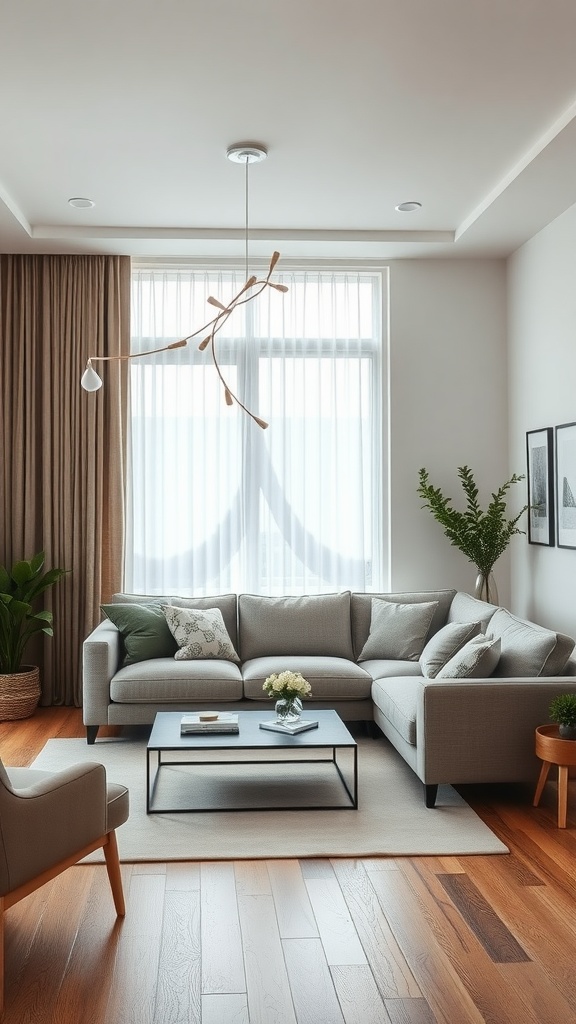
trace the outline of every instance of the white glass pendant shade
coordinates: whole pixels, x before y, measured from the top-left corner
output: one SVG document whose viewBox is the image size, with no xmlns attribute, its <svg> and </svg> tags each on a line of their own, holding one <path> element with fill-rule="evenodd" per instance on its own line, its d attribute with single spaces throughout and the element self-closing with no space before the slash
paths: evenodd
<svg viewBox="0 0 576 1024">
<path fill-rule="evenodd" d="M 102 387 L 102 380 L 89 362 L 82 376 L 81 383 L 82 388 L 88 392 L 92 392 L 96 391 Z"/>
</svg>

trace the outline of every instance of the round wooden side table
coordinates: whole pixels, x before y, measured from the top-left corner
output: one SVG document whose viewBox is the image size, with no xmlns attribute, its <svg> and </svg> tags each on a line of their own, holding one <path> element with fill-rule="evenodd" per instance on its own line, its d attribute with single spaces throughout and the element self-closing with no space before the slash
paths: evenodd
<svg viewBox="0 0 576 1024">
<path fill-rule="evenodd" d="M 566 828 L 567 812 L 568 780 L 568 771 L 570 767 L 576 766 L 576 741 L 563 739 L 559 735 L 559 729 L 557 725 L 544 725 L 536 728 L 535 735 L 535 753 L 543 762 L 534 797 L 533 806 L 537 807 L 552 764 L 558 766 L 558 828 Z"/>
</svg>

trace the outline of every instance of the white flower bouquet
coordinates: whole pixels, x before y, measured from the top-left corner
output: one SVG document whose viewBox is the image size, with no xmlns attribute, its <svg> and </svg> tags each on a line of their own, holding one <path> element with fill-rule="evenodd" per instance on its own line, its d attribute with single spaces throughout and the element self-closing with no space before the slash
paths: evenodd
<svg viewBox="0 0 576 1024">
<path fill-rule="evenodd" d="M 301 673 L 287 670 L 280 673 L 274 673 L 267 677 L 263 685 L 263 689 L 270 697 L 292 701 L 296 698 L 302 699 L 304 697 L 311 695 L 311 687 L 308 681 L 304 679 Z"/>
</svg>

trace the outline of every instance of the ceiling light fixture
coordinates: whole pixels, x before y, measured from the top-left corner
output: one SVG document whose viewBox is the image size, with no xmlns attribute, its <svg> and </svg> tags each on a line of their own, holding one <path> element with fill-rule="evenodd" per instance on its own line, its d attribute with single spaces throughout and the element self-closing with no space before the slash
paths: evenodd
<svg viewBox="0 0 576 1024">
<path fill-rule="evenodd" d="M 394 207 L 397 212 L 414 212 L 422 207 L 421 203 L 417 201 L 409 201 L 398 204 Z"/>
<path fill-rule="evenodd" d="M 95 207 L 95 202 L 87 198 L 75 197 L 69 199 L 68 202 L 72 207 L 82 209 Z"/>
<path fill-rule="evenodd" d="M 209 329 L 209 333 L 199 344 L 199 350 L 203 351 L 210 345 L 213 363 L 224 389 L 224 395 L 227 406 L 235 403 L 263 429 L 267 428 L 267 422 L 251 412 L 231 389 L 224 377 L 216 356 L 215 338 L 218 331 L 222 328 L 236 308 L 253 300 L 268 286 L 280 292 L 288 292 L 287 286 L 273 282 L 269 279 L 281 255 L 276 251 L 272 254 L 267 275 L 260 279 L 248 273 L 249 205 L 249 179 L 248 168 L 251 163 L 260 162 L 266 158 L 267 150 L 259 144 L 245 143 L 232 146 L 227 150 L 227 156 L 231 161 L 245 164 L 245 269 L 246 281 L 241 289 L 227 305 L 210 295 L 207 302 L 219 310 L 216 316 L 198 329 L 180 340 L 160 348 L 119 356 L 90 356 L 81 379 L 81 386 L 88 392 L 99 390 L 103 382 L 91 364 L 96 361 L 122 361 L 162 352 L 186 346 L 190 340 Z"/>
</svg>

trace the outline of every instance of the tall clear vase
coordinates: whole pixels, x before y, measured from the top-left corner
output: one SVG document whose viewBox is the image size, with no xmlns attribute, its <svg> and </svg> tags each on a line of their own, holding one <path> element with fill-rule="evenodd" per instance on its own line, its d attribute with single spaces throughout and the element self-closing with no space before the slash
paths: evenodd
<svg viewBox="0 0 576 1024">
<path fill-rule="evenodd" d="M 476 598 L 495 605 L 499 604 L 498 592 L 495 580 L 492 571 L 486 574 L 479 572 L 476 579 L 474 594 Z"/>
</svg>

